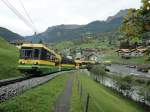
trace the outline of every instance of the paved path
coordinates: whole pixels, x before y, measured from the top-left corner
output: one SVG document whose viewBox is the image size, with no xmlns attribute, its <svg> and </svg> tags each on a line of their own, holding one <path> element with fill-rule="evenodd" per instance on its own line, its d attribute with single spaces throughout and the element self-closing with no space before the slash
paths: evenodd
<svg viewBox="0 0 150 112">
<path fill-rule="evenodd" d="M 67 82 L 66 85 L 65 89 L 64 90 L 56 103 L 55 107 L 54 112 L 69 112 L 70 104 L 70 100 L 72 93 L 73 78 L 75 76 L 71 75 L 70 76 L 70 77 Z"/>
</svg>

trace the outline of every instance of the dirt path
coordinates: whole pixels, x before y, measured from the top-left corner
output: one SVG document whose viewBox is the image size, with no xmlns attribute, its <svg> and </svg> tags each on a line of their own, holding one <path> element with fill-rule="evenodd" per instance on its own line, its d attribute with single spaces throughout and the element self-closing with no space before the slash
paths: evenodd
<svg viewBox="0 0 150 112">
<path fill-rule="evenodd" d="M 67 82 L 66 85 L 65 89 L 64 90 L 58 100 L 55 106 L 54 112 L 69 112 L 70 104 L 70 100 L 72 93 L 73 78 L 75 76 L 71 75 L 70 76 L 70 77 Z"/>
</svg>

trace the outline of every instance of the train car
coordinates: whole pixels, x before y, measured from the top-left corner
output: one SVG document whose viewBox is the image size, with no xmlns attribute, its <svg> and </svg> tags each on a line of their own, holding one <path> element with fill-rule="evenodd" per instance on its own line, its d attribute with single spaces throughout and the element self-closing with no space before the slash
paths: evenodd
<svg viewBox="0 0 150 112">
<path fill-rule="evenodd" d="M 45 46 L 46 45 L 40 44 L 23 44 L 20 51 L 20 56 L 18 69 L 23 73 L 35 75 L 51 73 L 53 73 L 61 70 L 61 56 L 54 51 Z"/>
<path fill-rule="evenodd" d="M 72 70 L 76 68 L 75 63 L 73 59 L 69 59 L 65 57 L 62 57 L 61 66 L 61 70 L 63 71 Z"/>
<path fill-rule="evenodd" d="M 83 66 L 83 60 L 82 62 L 80 58 L 77 58 L 75 59 L 76 69 L 80 69 L 83 68 L 84 64 Z"/>
</svg>

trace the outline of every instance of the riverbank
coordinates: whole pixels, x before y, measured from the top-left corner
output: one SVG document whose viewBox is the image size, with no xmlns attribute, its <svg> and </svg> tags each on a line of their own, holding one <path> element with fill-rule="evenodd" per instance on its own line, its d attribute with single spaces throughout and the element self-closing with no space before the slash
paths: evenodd
<svg viewBox="0 0 150 112">
<path fill-rule="evenodd" d="M 89 94 L 90 98 L 89 100 L 89 104 L 88 111 L 91 112 L 102 112 L 100 111 L 109 112 L 113 112 L 111 111 L 118 112 L 148 112 L 141 106 L 134 102 L 119 95 L 112 91 L 111 89 L 107 88 L 91 79 L 85 72 L 78 72 L 77 75 L 77 77 L 80 82 L 81 85 L 82 83 L 82 93 L 85 94 L 85 93 Z M 75 85 L 78 86 L 78 84 Z M 75 97 L 77 97 L 76 94 Z M 84 97 L 83 94 L 82 97 Z M 80 110 L 80 107 L 79 108 Z"/>
</svg>

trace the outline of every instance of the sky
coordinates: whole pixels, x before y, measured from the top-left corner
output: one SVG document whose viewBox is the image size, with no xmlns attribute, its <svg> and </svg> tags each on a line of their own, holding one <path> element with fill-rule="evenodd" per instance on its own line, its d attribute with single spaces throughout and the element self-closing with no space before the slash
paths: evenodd
<svg viewBox="0 0 150 112">
<path fill-rule="evenodd" d="M 45 31 L 48 27 L 61 24 L 86 24 L 93 21 L 98 20 L 106 20 L 109 16 L 113 16 L 114 15 L 118 12 L 123 9 L 134 8 L 139 8 L 141 4 L 140 1 L 142 0 L 21 0 L 21 1 L 24 5 L 25 8 L 31 17 L 35 27 L 36 27 L 38 33 Z M 0 0 L 0 27 L 4 27 L 23 36 L 32 35 L 34 34 L 34 31 L 30 28 L 25 25 L 5 4 Z M 27 18 L 27 17 L 21 5 L 20 0 L 8 0 L 19 12 Z"/>
</svg>

